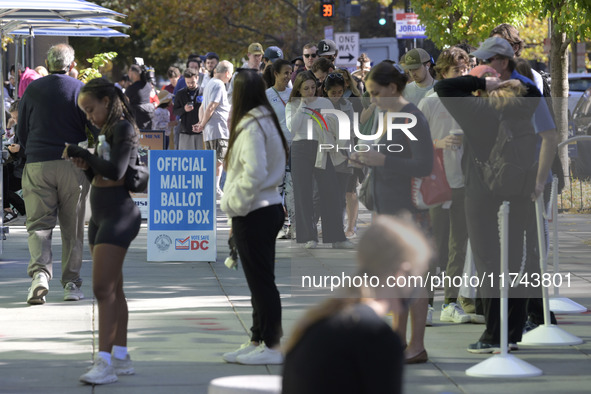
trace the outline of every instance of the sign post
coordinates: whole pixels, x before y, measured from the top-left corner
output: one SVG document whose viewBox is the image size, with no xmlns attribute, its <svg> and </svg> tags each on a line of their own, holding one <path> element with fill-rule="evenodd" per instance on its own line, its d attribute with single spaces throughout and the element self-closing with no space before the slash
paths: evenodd
<svg viewBox="0 0 591 394">
<path fill-rule="evenodd" d="M 214 151 L 209 150 L 149 151 L 150 180 L 149 185 L 149 209 L 147 247 L 147 261 L 192 261 L 215 262 L 217 257 L 216 242 L 216 211 L 215 178 L 216 169 Z"/>
<path fill-rule="evenodd" d="M 341 67 L 356 67 L 358 57 L 359 57 L 359 32 L 351 32 L 349 33 L 336 33 L 334 34 L 338 52 L 337 57 L 335 60 L 335 65 Z"/>
</svg>

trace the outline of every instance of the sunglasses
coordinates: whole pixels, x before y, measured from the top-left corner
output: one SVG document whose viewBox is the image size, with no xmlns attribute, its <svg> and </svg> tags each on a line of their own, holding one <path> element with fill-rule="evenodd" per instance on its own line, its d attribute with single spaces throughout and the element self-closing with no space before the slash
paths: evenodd
<svg viewBox="0 0 591 394">
<path fill-rule="evenodd" d="M 488 59 L 482 60 L 482 64 L 489 64 L 496 60 L 499 60 L 503 58 L 496 56 L 493 57 Z"/>
<path fill-rule="evenodd" d="M 316 58 L 317 56 L 317 54 L 304 54 L 303 56 L 306 58 L 313 57 L 311 58 Z"/>
<path fill-rule="evenodd" d="M 338 73 L 330 73 L 327 77 L 327 79 L 335 79 L 339 80 L 344 81 L 344 78 L 342 74 Z"/>
</svg>

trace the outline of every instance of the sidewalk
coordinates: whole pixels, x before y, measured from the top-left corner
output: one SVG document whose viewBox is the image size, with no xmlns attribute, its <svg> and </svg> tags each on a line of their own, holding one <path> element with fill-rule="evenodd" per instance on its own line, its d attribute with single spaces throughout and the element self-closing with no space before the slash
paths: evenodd
<svg viewBox="0 0 591 394">
<path fill-rule="evenodd" d="M 92 297 L 90 256 L 86 249 L 82 274 L 86 299 L 79 302 L 62 302 L 63 292 L 59 284 L 60 262 L 53 263 L 56 276 L 51 280 L 47 303 L 42 306 L 28 306 L 25 302 L 30 279 L 26 274 L 28 259 L 27 233 L 21 221 L 12 224 L 0 258 L 0 393 L 207 393 L 208 383 L 216 377 L 247 374 L 281 374 L 281 366 L 244 366 L 223 363 L 220 355 L 247 341 L 251 310 L 248 289 L 241 269 L 233 271 L 222 265 L 227 253 L 228 229 L 223 215 L 218 214 L 218 263 L 146 263 L 146 225 L 131 247 L 124 267 L 125 289 L 129 304 L 129 346 L 137 373 L 133 376 L 122 376 L 116 384 L 94 387 L 81 384 L 78 379 L 93 358 L 98 334 L 96 305 Z M 438 323 L 444 292 L 436 291 L 434 326 L 426 328 L 426 345 L 430 359 L 427 364 L 408 366 L 405 371 L 405 393 L 587 393 L 591 391 L 591 318 L 590 313 L 558 316 L 560 326 L 586 342 L 575 346 L 521 349 L 513 354 L 543 370 L 544 375 L 536 378 L 514 379 L 474 378 L 466 375 L 464 370 L 491 356 L 470 354 L 465 350 L 468 344 L 477 341 L 483 326 Z M 279 240 L 277 244 L 277 280 L 282 294 L 284 339 L 290 336 L 294 323 L 308 307 L 320 298 L 298 288 L 291 283 L 296 268 L 330 261 L 349 266 L 354 265 L 354 252 L 326 249 L 306 250 L 289 241 Z M 573 294 L 587 293 L 587 298 L 574 298 L 578 302 L 591 309 L 591 215 L 560 215 L 560 260 L 562 272 L 573 272 Z M 61 259 L 60 235 L 57 229 L 54 233 L 54 260 Z M 361 215 L 360 229 L 368 225 L 369 215 L 366 211 Z M 569 296 L 563 289 L 561 295 Z"/>
</svg>

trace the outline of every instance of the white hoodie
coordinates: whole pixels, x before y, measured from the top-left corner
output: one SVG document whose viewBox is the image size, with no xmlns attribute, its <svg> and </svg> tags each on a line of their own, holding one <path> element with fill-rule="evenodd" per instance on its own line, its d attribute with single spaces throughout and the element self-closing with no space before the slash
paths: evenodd
<svg viewBox="0 0 591 394">
<path fill-rule="evenodd" d="M 222 210 L 227 213 L 229 217 L 244 216 L 257 209 L 282 203 L 282 199 L 277 189 L 283 180 L 286 162 L 286 156 L 280 136 L 282 131 L 277 129 L 273 120 L 272 113 L 267 108 L 260 106 L 249 111 L 241 120 L 237 126 L 236 132 L 239 134 L 233 144 L 230 160 L 228 165 L 223 197 L 220 205 Z"/>
</svg>

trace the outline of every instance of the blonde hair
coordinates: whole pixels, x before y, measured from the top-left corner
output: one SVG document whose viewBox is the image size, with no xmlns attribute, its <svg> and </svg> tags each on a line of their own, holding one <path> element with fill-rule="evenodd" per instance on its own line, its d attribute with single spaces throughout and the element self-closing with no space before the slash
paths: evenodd
<svg viewBox="0 0 591 394">
<path fill-rule="evenodd" d="M 348 70 L 340 68 L 339 68 L 334 71 L 334 72 L 343 75 L 344 79 L 347 84 L 348 89 L 350 89 L 354 96 L 358 97 L 362 96 L 357 87 L 357 83 L 356 82 L 353 78 L 351 74 Z"/>
<path fill-rule="evenodd" d="M 37 66 L 35 69 L 35 70 L 38 74 L 42 76 L 46 76 L 49 75 L 48 70 L 43 66 Z"/>
<path fill-rule="evenodd" d="M 495 109 L 499 110 L 509 105 L 516 105 L 520 104 L 520 100 L 517 99 L 524 96 L 528 90 L 518 79 L 512 79 L 503 82 L 495 89 L 488 92 L 488 94 Z"/>
<path fill-rule="evenodd" d="M 428 268 L 429 260 L 431 256 L 431 248 L 425 237 L 415 224 L 408 219 L 385 215 L 380 215 L 366 231 L 360 240 L 357 251 L 358 265 L 358 275 L 378 276 L 381 283 L 385 283 L 387 277 L 394 275 L 399 271 L 403 263 L 409 263 L 412 268 L 413 274 L 422 275 Z M 368 287 L 354 287 L 348 289 L 348 294 L 341 298 L 330 299 L 308 311 L 298 323 L 284 349 L 286 354 L 292 350 L 311 326 L 324 319 L 342 312 L 346 312 L 365 298 L 374 298 L 377 292 L 385 289 Z"/>
</svg>

